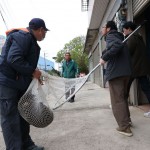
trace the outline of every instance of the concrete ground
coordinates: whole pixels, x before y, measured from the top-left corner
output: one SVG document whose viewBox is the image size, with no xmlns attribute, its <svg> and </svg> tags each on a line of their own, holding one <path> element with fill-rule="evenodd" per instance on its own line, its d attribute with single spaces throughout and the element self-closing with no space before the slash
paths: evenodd
<svg viewBox="0 0 150 150">
<path fill-rule="evenodd" d="M 31 127 L 31 135 L 33 139 L 37 145 L 43 145 L 46 150 L 150 150 L 150 118 L 144 118 L 143 115 L 144 112 L 140 109 L 135 107 L 130 107 L 131 112 L 131 116 L 134 126 L 132 129 L 134 136 L 132 137 L 127 137 L 123 135 L 118 134 L 115 129 L 116 129 L 117 125 L 112 113 L 111 109 L 109 108 L 110 100 L 109 95 L 109 91 L 101 88 L 94 84 L 88 83 L 76 94 L 76 99 L 75 103 L 66 103 L 63 107 L 58 109 L 54 111 L 55 117 L 53 123 L 46 128 L 42 129 Z M 0 150 L 4 150 L 4 144 L 1 132 L 0 135 Z"/>
</svg>

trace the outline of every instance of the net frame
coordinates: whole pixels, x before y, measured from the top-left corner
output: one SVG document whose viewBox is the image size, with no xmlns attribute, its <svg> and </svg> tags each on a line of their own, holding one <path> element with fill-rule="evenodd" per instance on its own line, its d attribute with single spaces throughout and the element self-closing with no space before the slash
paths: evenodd
<svg viewBox="0 0 150 150">
<path fill-rule="evenodd" d="M 71 95 L 67 98 L 66 99 L 65 101 L 62 101 L 62 99 L 65 95 L 67 92 L 68 92 L 74 87 L 78 84 L 78 78 L 75 78 L 76 82 L 69 87 L 57 100 L 52 108 L 54 110 L 55 110 L 62 106 L 72 98 L 84 85 L 87 81 L 89 77 L 100 65 L 101 64 L 96 65 L 90 72 L 90 73 L 83 77 L 80 77 L 81 80 L 83 80 L 82 84 L 76 89 L 74 93 L 70 94 Z M 41 69 L 42 74 L 42 78 L 43 77 L 48 81 L 50 79 L 50 75 L 42 70 Z M 68 79 L 62 78 L 67 81 L 68 80 L 70 79 Z"/>
</svg>

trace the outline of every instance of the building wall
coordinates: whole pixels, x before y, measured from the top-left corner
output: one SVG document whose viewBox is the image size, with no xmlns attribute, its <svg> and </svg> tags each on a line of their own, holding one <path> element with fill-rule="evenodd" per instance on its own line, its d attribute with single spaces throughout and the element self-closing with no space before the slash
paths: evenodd
<svg viewBox="0 0 150 150">
<path fill-rule="evenodd" d="M 130 21 L 134 20 L 138 23 L 141 23 L 142 19 L 143 21 L 144 19 L 142 16 L 142 14 L 145 8 L 149 6 L 150 0 L 141 0 L 142 4 L 137 7 L 138 6 L 131 6 L 136 4 L 136 1 L 139 2 L 140 2 L 139 0 L 127 0 L 127 20 Z M 100 58 L 101 54 L 105 47 L 105 42 L 103 38 L 101 40 L 101 36 L 100 31 L 92 47 L 91 51 L 91 55 L 89 61 L 90 70 L 92 70 L 94 66 L 96 66 L 97 63 Z M 136 105 L 144 103 L 147 101 L 140 88 L 139 85 L 135 79 L 131 87 L 130 94 L 130 98 L 129 100 L 131 104 Z M 121 3 L 121 0 L 110 0 L 102 20 L 100 25 L 99 26 L 100 29 L 106 22 L 106 21 L 114 19 L 115 15 L 118 10 Z M 102 83 L 103 77 L 103 69 L 101 68 L 98 69 L 100 70 L 96 70 L 93 75 L 90 78 L 91 81 L 103 87 L 103 81 Z M 140 32 L 144 38 L 145 42 L 146 41 L 145 28 L 141 28 Z M 133 10 L 133 8 L 137 10 L 138 8 L 138 11 Z M 145 6 L 143 5 L 145 2 Z M 141 6 L 141 10 L 139 9 Z M 92 12 L 91 10 L 90 14 Z M 96 14 L 94 15 L 99 15 L 97 14 Z"/>
<path fill-rule="evenodd" d="M 94 3 L 95 0 L 89 0 L 88 13 L 88 24 L 90 24 L 92 14 Z"/>
<path fill-rule="evenodd" d="M 112 0 L 110 1 L 104 16 L 100 26 L 100 30 L 101 28 L 101 27 L 105 25 L 107 21 L 112 20 L 112 18 L 114 18 L 116 12 L 120 6 L 121 0 Z"/>
</svg>

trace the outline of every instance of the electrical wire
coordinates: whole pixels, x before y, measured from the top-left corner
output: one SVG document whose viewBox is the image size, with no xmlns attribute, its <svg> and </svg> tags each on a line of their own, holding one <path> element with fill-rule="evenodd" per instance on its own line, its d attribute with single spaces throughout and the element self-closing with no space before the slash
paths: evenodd
<svg viewBox="0 0 150 150">
<path fill-rule="evenodd" d="M 4 23 L 7 30 L 8 30 L 8 27 L 4 17 L 2 12 L 0 8 L 0 14 Z M 0 7 L 3 9 L 1 5 L 0 3 Z"/>
</svg>

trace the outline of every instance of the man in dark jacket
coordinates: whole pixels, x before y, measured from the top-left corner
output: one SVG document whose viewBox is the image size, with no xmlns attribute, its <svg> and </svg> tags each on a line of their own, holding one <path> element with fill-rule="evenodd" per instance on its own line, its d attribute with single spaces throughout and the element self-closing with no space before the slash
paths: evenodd
<svg viewBox="0 0 150 150">
<path fill-rule="evenodd" d="M 132 70 L 132 75 L 129 81 L 128 90 L 129 93 L 130 87 L 134 79 L 137 79 L 140 85 L 142 90 L 146 96 L 150 104 L 150 83 L 147 77 L 147 75 L 150 75 L 150 64 L 148 60 L 148 56 L 146 51 L 146 47 L 142 37 L 140 34 L 136 33 L 134 33 L 129 39 L 127 42 L 127 45 L 129 49 L 131 58 Z M 136 24 L 132 23 L 134 22 L 128 21 L 130 22 L 126 22 L 123 26 L 123 30 L 124 34 L 126 37 L 132 33 L 136 28 Z M 146 117 L 150 117 L 150 112 L 146 112 L 148 113 L 144 113 L 145 118 Z"/>
<path fill-rule="evenodd" d="M 1 124 L 3 135 L 7 150 L 42 150 L 45 148 L 36 146 L 32 140 L 29 134 L 30 128 L 29 124 L 20 116 L 17 108 L 18 102 L 27 89 L 33 77 L 39 79 L 42 73 L 36 68 L 39 57 L 40 52 L 40 48 L 37 43 L 37 41 L 42 41 L 45 37 L 47 31 L 48 31 L 43 20 L 39 18 L 33 18 L 29 23 L 29 27 L 24 29 L 19 29 L 11 30 L 7 32 L 7 38 L 3 48 L 2 53 L 0 59 L 0 106 L 1 120 Z"/>
<path fill-rule="evenodd" d="M 105 73 L 106 79 L 108 81 L 109 85 L 111 101 L 112 106 L 112 110 L 119 127 L 117 129 L 118 132 L 127 136 L 133 136 L 132 132 L 130 128 L 130 123 L 131 121 L 129 117 L 129 110 L 127 98 L 126 96 L 127 92 L 127 85 L 129 78 L 131 74 L 130 62 L 128 49 L 126 48 L 126 44 L 122 43 L 122 42 L 124 38 L 123 34 L 117 32 L 117 28 L 114 22 L 112 21 L 108 21 L 106 25 L 103 27 L 102 31 L 102 35 L 104 35 L 106 40 L 106 49 L 104 50 L 100 60 L 100 64 L 103 65 L 107 62 L 107 65 Z"/>
<path fill-rule="evenodd" d="M 65 60 L 63 61 L 62 68 L 62 77 L 67 78 L 73 78 L 77 77 L 78 73 L 78 68 L 76 63 L 72 58 L 71 60 L 71 56 L 70 52 L 66 52 L 65 55 Z M 73 95 L 74 90 L 75 92 L 75 88 L 74 86 L 71 90 L 66 93 L 66 100 L 72 93 Z M 68 101 L 70 102 L 74 102 L 75 95 Z M 66 83 L 66 90 L 69 88 Z"/>
</svg>

